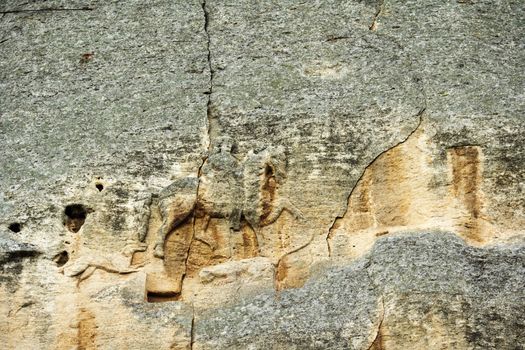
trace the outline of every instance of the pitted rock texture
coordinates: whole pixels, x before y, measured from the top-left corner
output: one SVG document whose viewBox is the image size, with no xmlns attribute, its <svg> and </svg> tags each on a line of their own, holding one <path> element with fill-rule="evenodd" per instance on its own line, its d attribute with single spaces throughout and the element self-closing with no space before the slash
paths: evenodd
<svg viewBox="0 0 525 350">
<path fill-rule="evenodd" d="M 514 305 L 523 305 L 525 297 L 521 284 L 522 276 L 525 271 L 525 254 L 523 242 L 515 247 L 473 248 L 451 233 L 406 233 L 379 239 L 368 254 L 345 267 L 334 267 L 324 270 L 321 277 L 309 281 L 303 288 L 261 295 L 232 307 L 204 313 L 196 320 L 194 348 L 199 349 L 452 349 L 521 349 L 525 341 L 525 320 L 522 307 L 514 309 Z"/>
<path fill-rule="evenodd" d="M 0 341 L 7 349 L 189 349 L 193 348 L 510 349 L 523 349 L 523 242 L 525 222 L 524 69 L 525 8 L 520 1 L 356 0 L 303 1 L 193 0 L 184 1 L 6 0 L 0 6 L 0 167 Z"/>
</svg>

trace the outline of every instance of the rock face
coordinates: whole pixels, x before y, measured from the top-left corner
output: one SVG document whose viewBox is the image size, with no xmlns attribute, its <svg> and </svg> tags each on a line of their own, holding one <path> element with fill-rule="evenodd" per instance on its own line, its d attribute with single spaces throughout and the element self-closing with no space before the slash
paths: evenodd
<svg viewBox="0 0 525 350">
<path fill-rule="evenodd" d="M 525 172 L 524 65 L 525 9 L 519 1 L 244 1 L 28 1 L 11 0 L 0 3 L 0 143 L 4 151 L 0 163 L 0 342 L 8 349 L 521 349 L 525 347 Z"/>
<path fill-rule="evenodd" d="M 248 348 L 273 349 L 447 349 L 479 348 L 510 349 L 520 348 L 525 342 L 523 309 L 519 310 L 513 306 L 523 304 L 522 276 L 525 271 L 525 247 L 523 243 L 512 248 L 502 247 L 483 249 L 468 246 L 459 238 L 451 234 L 439 233 L 417 234 L 412 233 L 381 238 L 367 255 L 344 267 L 332 268 L 322 271 L 322 276 L 306 283 L 303 288 L 287 290 L 277 294 L 263 293 L 252 300 L 242 302 L 232 307 L 210 311 L 201 315 L 195 325 L 194 348 L 207 349 L 244 349 Z"/>
</svg>

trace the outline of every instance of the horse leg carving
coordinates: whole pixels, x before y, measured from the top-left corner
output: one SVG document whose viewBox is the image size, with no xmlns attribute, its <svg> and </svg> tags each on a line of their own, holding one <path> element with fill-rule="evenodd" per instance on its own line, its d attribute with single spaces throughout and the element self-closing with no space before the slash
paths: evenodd
<svg viewBox="0 0 525 350">
<path fill-rule="evenodd" d="M 160 258 L 164 258 L 164 244 L 168 231 L 169 233 L 170 222 L 169 218 L 164 215 L 169 215 L 164 213 L 163 214 L 163 218 L 164 218 L 161 226 L 157 234 L 157 237 L 154 249 L 154 256 Z"/>
<path fill-rule="evenodd" d="M 249 219 L 245 217 L 246 223 L 249 228 L 254 232 L 258 251 L 258 255 L 260 255 L 262 246 L 264 241 L 264 237 L 262 233 L 261 227 L 258 223 L 253 220 L 249 220 Z"/>
<path fill-rule="evenodd" d="M 97 268 L 96 266 L 88 266 L 81 274 L 79 277 L 77 284 L 78 284 L 82 281 L 88 278 L 94 273 Z"/>
<path fill-rule="evenodd" d="M 284 198 L 281 199 L 282 203 L 283 209 L 287 210 L 295 219 L 301 221 L 305 221 L 305 218 L 303 213 L 292 203 L 288 199 Z"/>
<path fill-rule="evenodd" d="M 237 209 L 233 209 L 230 215 L 229 221 L 230 225 L 230 229 L 232 229 L 234 231 L 239 231 L 241 228 L 241 222 L 242 214 L 242 210 Z"/>
<path fill-rule="evenodd" d="M 209 214 L 205 214 L 202 224 L 201 229 L 203 233 L 208 229 L 210 221 L 211 221 L 211 216 Z"/>
<path fill-rule="evenodd" d="M 164 258 L 164 245 L 167 235 L 183 222 L 190 214 L 193 210 L 194 204 L 188 208 L 188 206 L 184 206 L 184 203 L 180 203 L 180 201 L 178 201 L 172 205 L 166 206 L 160 204 L 163 221 L 161 226 L 158 232 L 155 246 L 154 251 L 154 256 L 160 258 Z"/>
<path fill-rule="evenodd" d="M 264 226 L 272 224 L 278 219 L 284 210 L 286 210 L 297 220 L 304 221 L 304 216 L 300 210 L 295 206 L 286 198 L 281 198 L 276 201 L 277 202 L 268 216 L 264 220 L 262 224 Z"/>
</svg>

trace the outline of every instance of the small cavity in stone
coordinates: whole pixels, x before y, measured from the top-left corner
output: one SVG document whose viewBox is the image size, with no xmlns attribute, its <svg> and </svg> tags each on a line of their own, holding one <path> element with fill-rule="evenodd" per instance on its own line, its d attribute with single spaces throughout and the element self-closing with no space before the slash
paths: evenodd
<svg viewBox="0 0 525 350">
<path fill-rule="evenodd" d="M 180 293 L 163 293 L 147 292 L 146 298 L 148 302 L 152 303 L 165 302 L 175 301 L 180 300 Z"/>
<path fill-rule="evenodd" d="M 94 186 L 100 191 L 102 191 L 104 188 L 104 186 L 100 183 L 98 183 Z"/>
<path fill-rule="evenodd" d="M 67 251 L 63 251 L 53 257 L 53 261 L 57 264 L 58 267 L 62 267 L 63 266 L 67 263 L 69 259 L 69 255 Z"/>
<path fill-rule="evenodd" d="M 22 225 L 20 223 L 16 222 L 14 223 L 9 224 L 8 229 L 12 231 L 13 232 L 17 233 L 21 231 Z"/>
<path fill-rule="evenodd" d="M 78 232 L 84 223 L 88 213 L 90 212 L 84 205 L 78 204 L 70 204 L 72 205 L 67 205 L 64 211 L 65 216 L 64 220 L 64 224 L 68 230 L 75 233 Z"/>
</svg>

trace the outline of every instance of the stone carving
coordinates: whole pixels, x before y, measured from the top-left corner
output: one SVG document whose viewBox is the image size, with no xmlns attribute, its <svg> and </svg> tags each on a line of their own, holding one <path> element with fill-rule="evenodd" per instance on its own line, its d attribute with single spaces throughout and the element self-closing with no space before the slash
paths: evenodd
<svg viewBox="0 0 525 350">
<path fill-rule="evenodd" d="M 268 147 L 259 152 L 250 151 L 245 159 L 243 171 L 244 198 L 243 209 L 243 214 L 246 220 L 257 233 L 259 228 L 269 225 L 275 222 L 285 209 L 288 211 L 297 219 L 303 220 L 303 216 L 299 209 L 294 206 L 287 198 L 278 196 L 277 193 L 278 186 L 285 180 L 286 159 L 283 147 Z"/>
<path fill-rule="evenodd" d="M 199 273 L 199 278 L 202 284 L 211 284 L 215 286 L 238 282 L 243 283 L 247 281 L 251 282 L 265 280 L 273 280 L 274 272 L 275 274 L 274 267 L 270 259 L 262 257 L 257 257 L 249 259 L 245 259 L 237 261 L 230 261 L 220 264 L 203 268 Z"/>
<path fill-rule="evenodd" d="M 59 269 L 60 272 L 69 277 L 78 277 L 78 283 L 88 278 L 98 269 L 103 270 L 107 272 L 121 274 L 127 274 L 139 271 L 137 268 L 142 266 L 139 265 L 134 267 L 130 267 L 130 259 L 123 256 L 124 255 L 103 256 L 91 250 L 89 252 L 85 252 L 79 257 L 73 260 L 69 260 L 66 264 Z"/>
<path fill-rule="evenodd" d="M 137 225 L 138 229 L 129 236 L 126 242 L 125 247 L 121 250 L 122 254 L 128 257 L 132 257 L 135 252 L 143 252 L 147 249 L 147 245 L 145 241 L 148 231 L 150 221 L 151 213 L 151 205 L 154 197 L 150 194 L 145 198 L 143 198 L 135 202 L 133 207 L 134 215 L 137 219 Z"/>
<path fill-rule="evenodd" d="M 154 251 L 155 256 L 160 257 L 164 257 L 164 240 L 169 232 L 189 218 L 195 207 L 199 178 L 189 177 L 176 180 L 171 184 L 160 192 L 158 200 L 158 206 L 162 219 L 162 223 L 157 233 L 156 241 Z"/>
<path fill-rule="evenodd" d="M 283 147 L 268 147 L 258 151 L 251 150 L 241 163 L 231 154 L 232 144 L 228 138 L 221 138 L 199 171 L 199 177 L 189 177 L 176 180 L 159 194 L 158 203 L 162 219 L 162 224 L 157 234 L 154 251 L 154 255 L 160 258 L 164 257 L 164 243 L 167 235 L 180 225 L 191 217 L 202 218 L 201 230 L 205 231 L 211 218 L 221 218 L 229 221 L 231 230 L 239 231 L 243 219 L 255 232 L 259 241 L 260 235 L 260 229 L 275 222 L 284 210 L 288 210 L 295 218 L 302 219 L 302 214 L 287 198 L 279 197 L 277 193 L 278 186 L 285 178 L 286 159 Z"/>
<path fill-rule="evenodd" d="M 237 230 L 240 228 L 240 223 L 242 212 L 243 195 L 242 172 L 242 165 L 231 153 L 233 145 L 228 138 L 222 137 L 212 151 L 202 166 L 199 180 L 195 216 L 204 219 L 201 229 L 205 231 L 211 218 L 221 218 L 228 219 L 230 223 L 230 228 Z"/>
</svg>

